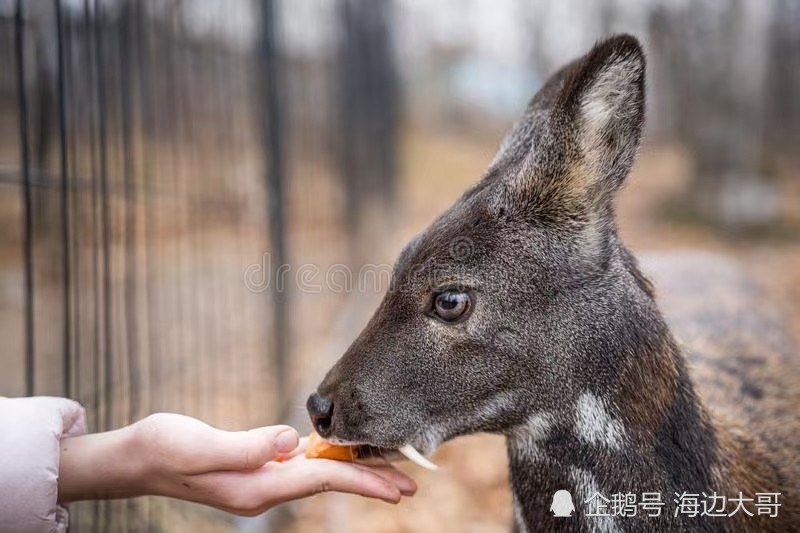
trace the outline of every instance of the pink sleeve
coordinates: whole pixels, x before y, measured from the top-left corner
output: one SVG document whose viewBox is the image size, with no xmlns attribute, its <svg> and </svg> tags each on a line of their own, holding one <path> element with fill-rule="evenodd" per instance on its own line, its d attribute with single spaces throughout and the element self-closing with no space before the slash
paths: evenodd
<svg viewBox="0 0 800 533">
<path fill-rule="evenodd" d="M 60 441 L 62 437 L 79 435 L 86 432 L 85 413 L 80 404 L 71 400 L 53 397 L 7 398 L 0 397 L 0 532 L 30 533 L 67 531 L 68 517 L 66 509 L 57 505 Z"/>
</svg>

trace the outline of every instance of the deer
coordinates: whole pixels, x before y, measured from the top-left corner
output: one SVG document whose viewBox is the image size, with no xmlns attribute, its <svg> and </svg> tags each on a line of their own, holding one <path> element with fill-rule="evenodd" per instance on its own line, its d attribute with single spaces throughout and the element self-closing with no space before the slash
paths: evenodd
<svg viewBox="0 0 800 533">
<path fill-rule="evenodd" d="M 391 284 L 370 321 L 306 401 L 314 429 L 329 442 L 348 445 L 390 461 L 409 457 L 424 461 L 442 442 L 480 431 L 505 435 L 516 531 L 788 531 L 800 528 L 797 395 L 774 399 L 764 397 L 749 419 L 725 420 L 707 407 L 684 352 L 660 312 L 653 285 L 618 235 L 614 202 L 630 171 L 641 140 L 645 116 L 646 55 L 636 37 L 623 34 L 607 38 L 551 76 L 530 101 L 521 119 L 511 128 L 482 178 L 403 249 L 393 268 Z M 594 495 L 659 493 L 664 505 L 661 513 L 638 513 L 633 516 L 589 516 L 584 511 L 557 518 L 550 511 L 555 492 L 568 490 L 579 506 Z M 723 495 L 727 498 L 779 493 L 777 515 L 751 513 L 680 513 L 673 509 L 678 495 Z M 747 368 L 735 376 L 747 378 Z"/>
</svg>

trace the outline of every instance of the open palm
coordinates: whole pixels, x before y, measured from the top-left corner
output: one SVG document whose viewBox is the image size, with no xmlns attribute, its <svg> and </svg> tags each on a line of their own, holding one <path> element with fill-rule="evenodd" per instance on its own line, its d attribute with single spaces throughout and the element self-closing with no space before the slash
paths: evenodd
<svg viewBox="0 0 800 533">
<path fill-rule="evenodd" d="M 307 439 L 298 439 L 296 431 L 288 426 L 269 426 L 241 432 L 222 431 L 189 416 L 161 413 L 146 418 L 132 425 L 135 460 L 144 466 L 143 479 L 147 479 L 147 492 L 198 502 L 241 515 L 257 515 L 278 504 L 322 492 L 331 491 L 350 493 L 397 503 L 403 495 L 413 495 L 417 488 L 413 480 L 389 464 L 372 466 L 321 459 L 307 459 L 304 454 Z"/>
</svg>

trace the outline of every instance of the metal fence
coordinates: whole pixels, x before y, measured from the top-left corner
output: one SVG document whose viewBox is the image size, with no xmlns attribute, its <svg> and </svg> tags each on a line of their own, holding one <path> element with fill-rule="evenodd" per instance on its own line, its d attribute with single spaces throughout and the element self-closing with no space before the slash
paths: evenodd
<svg viewBox="0 0 800 533">
<path fill-rule="evenodd" d="M 339 312 L 336 295 L 311 300 L 291 287 L 270 283 L 281 266 L 291 261 L 352 263 L 358 259 L 357 235 L 371 205 L 391 210 L 394 195 L 395 153 L 400 97 L 391 46 L 388 2 L 342 0 L 334 3 L 327 21 L 336 46 L 309 51 L 294 49 L 285 34 L 287 20 L 280 2 L 180 2 L 20 0 L 2 6 L 0 68 L 0 220 L 0 277 L 3 349 L 0 395 L 54 394 L 72 397 L 86 405 L 91 431 L 119 427 L 154 411 L 171 410 L 194 415 L 222 427 L 242 427 L 285 420 L 293 409 L 291 385 L 314 346 L 297 340 L 308 333 L 308 322 L 325 323 Z M 228 524 L 227 517 L 168 502 L 144 500 L 75 506 L 72 525 L 79 530 L 171 530 Z M 255 21 L 249 37 L 224 24 L 226 16 Z M 262 268 L 263 286 L 253 287 L 242 278 L 249 265 Z"/>
</svg>

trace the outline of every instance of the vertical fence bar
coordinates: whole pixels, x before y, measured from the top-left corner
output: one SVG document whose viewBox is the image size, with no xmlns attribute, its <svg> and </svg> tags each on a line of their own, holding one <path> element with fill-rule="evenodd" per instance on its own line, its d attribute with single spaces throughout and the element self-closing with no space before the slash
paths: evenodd
<svg viewBox="0 0 800 533">
<path fill-rule="evenodd" d="M 137 314 L 138 310 L 136 285 L 137 279 L 137 255 L 136 251 L 137 203 L 136 186 L 134 176 L 133 123 L 133 102 L 131 73 L 133 72 L 132 61 L 131 31 L 132 17 L 131 6 L 126 4 L 121 22 L 119 71 L 120 75 L 123 160 L 123 173 L 125 208 L 125 232 L 124 236 L 125 264 L 125 297 L 126 339 L 128 359 L 129 410 L 126 423 L 132 422 L 136 417 L 140 408 L 141 374 L 138 357 L 139 350 L 138 335 L 139 331 Z"/>
<path fill-rule="evenodd" d="M 93 359 L 93 372 L 92 379 L 94 388 L 93 401 L 93 419 L 95 431 L 100 431 L 100 372 L 101 342 L 99 326 L 100 322 L 99 310 L 100 304 L 99 269 L 100 269 L 98 229 L 99 225 L 99 211 L 97 203 L 98 198 L 96 152 L 96 101 L 94 95 L 95 84 L 94 79 L 96 75 L 94 67 L 94 37 L 92 29 L 92 20 L 90 0 L 84 0 L 84 12 L 83 29 L 86 34 L 86 44 L 84 61 L 88 70 L 88 79 L 86 84 L 89 113 L 89 171 L 91 202 L 92 236 L 92 265 L 91 270 L 93 303 L 92 307 Z"/>
<path fill-rule="evenodd" d="M 142 248 L 144 268 L 143 276 L 145 288 L 141 304 L 144 311 L 144 323 L 147 333 L 146 343 L 147 365 L 147 392 L 142 402 L 144 413 L 154 411 L 154 391 L 156 386 L 157 369 L 156 362 L 159 357 L 157 337 L 154 328 L 158 321 L 154 279 L 156 272 L 155 248 L 153 244 L 153 210 L 150 185 L 152 166 L 149 144 L 155 142 L 153 124 L 153 101 L 148 77 L 149 51 L 145 30 L 146 19 L 142 3 L 137 1 L 134 5 L 134 22 L 132 37 L 136 49 L 135 62 L 130 66 L 136 70 L 140 133 L 140 185 L 142 194 L 143 210 L 141 222 L 143 238 Z M 145 498 L 142 511 L 142 522 L 147 529 L 151 528 L 151 521 L 156 524 L 157 520 L 150 498 Z"/>
<path fill-rule="evenodd" d="M 72 396 L 80 401 L 83 400 L 81 384 L 82 360 L 81 353 L 82 349 L 81 336 L 81 265 L 80 261 L 81 249 L 80 196 L 77 186 L 71 191 L 70 203 L 70 212 L 74 222 L 72 236 L 73 242 L 71 246 L 72 254 L 70 258 L 71 264 L 70 270 L 73 274 L 72 289 L 74 295 L 71 321 L 74 329 L 72 355 L 73 353 L 73 371 Z M 67 90 L 73 106 L 78 106 L 79 111 L 70 116 L 68 124 L 68 130 L 69 172 L 76 183 L 78 174 L 78 144 L 76 139 L 79 135 L 78 116 L 80 109 L 76 79 L 74 75 L 74 40 L 73 23 L 71 19 L 67 17 L 64 21 L 64 31 L 66 50 L 64 66 Z"/>
<path fill-rule="evenodd" d="M 93 30 L 95 34 L 95 54 L 97 94 L 100 188 L 100 215 L 102 262 L 103 267 L 102 278 L 103 312 L 103 366 L 104 372 L 103 381 L 105 396 L 103 427 L 107 430 L 112 427 L 113 379 L 112 340 L 112 314 L 110 231 L 109 180 L 108 172 L 107 109 L 104 60 L 105 60 L 102 22 L 101 3 L 96 0 L 95 7 Z"/>
<path fill-rule="evenodd" d="M 285 389 L 287 381 L 288 319 L 288 307 L 286 287 L 280 286 L 276 274 L 286 262 L 284 196 L 285 165 L 284 158 L 284 142 L 288 137 L 287 122 L 284 118 L 283 74 L 277 33 L 278 29 L 277 14 L 274 0 L 263 0 L 261 6 L 262 28 L 261 58 L 262 92 L 261 130 L 264 156 L 268 158 L 266 166 L 267 201 L 270 243 L 273 256 L 271 263 L 270 286 L 274 287 L 273 296 L 273 352 L 276 374 L 276 394 L 279 420 L 284 420 L 288 413 L 287 393 Z"/>
<path fill-rule="evenodd" d="M 25 366 L 26 395 L 31 396 L 35 391 L 35 354 L 34 331 L 33 294 L 34 287 L 33 278 L 33 223 L 30 169 L 30 161 L 28 125 L 28 105 L 25 84 L 25 70 L 24 23 L 23 0 L 16 0 L 15 9 L 15 44 L 19 130 L 20 140 L 20 154 L 23 184 L 22 188 L 23 242 L 24 304 Z"/>
<path fill-rule="evenodd" d="M 187 388 L 190 400 L 190 407 L 197 416 L 206 417 L 205 403 L 207 394 L 203 394 L 206 369 L 204 362 L 206 344 L 205 340 L 210 326 L 202 327 L 203 301 L 200 278 L 202 274 L 201 262 L 207 259 L 202 256 L 203 248 L 198 235 L 199 221 L 195 212 L 197 203 L 203 194 L 203 188 L 206 178 L 199 168 L 199 154 L 196 147 L 201 137 L 195 121 L 198 111 L 195 106 L 198 96 L 194 64 L 195 57 L 194 44 L 184 22 L 180 22 L 180 45 L 176 67 L 176 83 L 180 84 L 182 96 L 178 101 L 181 128 L 178 135 L 181 141 L 181 152 L 184 170 L 181 177 L 181 190 L 180 195 L 183 208 L 181 223 L 182 228 L 180 242 L 185 245 L 186 268 L 183 272 L 187 289 L 186 298 L 188 304 L 186 331 L 190 340 L 189 351 L 181 354 L 183 368 L 182 373 L 190 384 Z M 188 361 L 188 353 L 194 354 L 195 361 Z M 200 176 L 192 184 L 189 180 L 190 176 Z"/>
<path fill-rule="evenodd" d="M 167 134 L 170 138 L 170 170 L 171 176 L 169 188 L 174 208 L 167 219 L 167 229 L 172 232 L 165 246 L 172 249 L 172 261 L 179 273 L 169 284 L 173 286 L 173 319 L 179 332 L 173 337 L 175 346 L 171 355 L 170 378 L 175 382 L 170 384 L 173 394 L 171 408 L 185 411 L 186 390 L 185 365 L 182 356 L 190 352 L 186 333 L 185 285 L 182 273 L 184 266 L 181 239 L 182 224 L 184 209 L 181 194 L 181 157 L 180 134 L 182 127 L 179 106 L 176 48 L 181 42 L 178 37 L 177 13 L 173 12 L 169 18 L 169 29 L 161 32 L 160 46 L 168 48 L 163 53 L 168 72 L 165 115 L 168 119 Z"/>
<path fill-rule="evenodd" d="M 157 225 L 155 219 L 156 207 L 153 200 L 155 188 L 151 182 L 155 163 L 151 154 L 150 146 L 156 144 L 155 113 L 155 100 L 151 73 L 150 40 L 146 27 L 147 21 L 141 2 L 136 2 L 136 24 L 135 39 L 138 50 L 136 61 L 138 73 L 139 107 L 141 115 L 142 155 L 142 185 L 144 205 L 143 227 L 146 274 L 145 278 L 146 292 L 145 315 L 148 334 L 148 409 L 164 409 L 163 394 L 159 394 L 156 401 L 156 385 L 159 381 L 161 352 L 156 329 L 160 323 L 162 301 L 157 294 L 157 287 L 159 264 L 157 253 L 160 245 L 156 241 Z"/>
<path fill-rule="evenodd" d="M 221 60 L 224 79 L 228 80 L 229 93 L 221 92 L 223 121 L 218 130 L 219 143 L 227 142 L 228 152 L 224 164 L 230 169 L 236 169 L 236 163 L 247 158 L 247 149 L 242 132 L 246 129 L 239 119 L 241 107 L 247 105 L 234 97 L 243 84 L 243 71 L 248 73 L 250 69 L 237 69 L 232 57 L 229 61 Z M 230 311 L 227 324 L 228 336 L 225 343 L 230 343 L 230 339 L 236 338 L 237 330 L 244 322 L 246 304 L 243 290 L 227 290 L 227 300 Z M 250 353 L 244 362 L 239 357 L 235 363 L 236 388 L 245 391 L 246 398 L 243 409 L 244 417 L 248 424 L 253 423 L 253 411 L 248 380 L 242 385 L 242 377 L 248 374 L 245 368 L 251 368 L 252 357 Z M 237 216 L 232 227 L 234 248 L 233 263 L 237 269 L 243 266 L 245 259 L 243 236 L 244 230 L 244 217 Z M 236 170 L 232 181 L 241 176 L 240 170 Z M 249 56 L 243 60 L 243 64 L 250 65 Z"/>
<path fill-rule="evenodd" d="M 99 358 L 102 363 L 102 392 L 101 396 L 102 408 L 102 428 L 108 431 L 113 425 L 113 372 L 112 347 L 112 316 L 110 229 L 107 121 L 107 108 L 104 65 L 105 53 L 103 30 L 102 4 L 99 0 L 95 0 L 91 31 L 94 35 L 94 56 L 97 105 L 97 123 L 99 166 L 99 220 L 102 274 L 102 347 Z M 110 527 L 111 519 L 111 503 L 101 502 L 103 522 L 97 524 L 103 529 Z M 100 387 L 100 382 L 95 385 Z"/>
<path fill-rule="evenodd" d="M 210 257 L 204 252 L 208 249 L 204 242 L 205 229 L 202 225 L 203 220 L 198 215 L 198 205 L 205 201 L 208 177 L 200 172 L 200 168 L 207 168 L 201 163 L 203 151 L 196 148 L 205 139 L 201 123 L 208 118 L 208 110 L 203 100 L 204 96 L 202 80 L 198 81 L 198 72 L 196 43 L 186 38 L 181 57 L 181 78 L 185 84 L 182 112 L 185 122 L 186 145 L 184 149 L 188 154 L 190 175 L 203 176 L 192 185 L 188 185 L 186 193 L 187 225 L 190 254 L 189 262 L 193 301 L 192 327 L 195 331 L 193 338 L 192 353 L 196 354 L 196 364 L 188 366 L 196 376 L 192 381 L 196 384 L 195 395 L 197 403 L 195 407 L 199 416 L 207 419 L 209 410 L 208 405 L 208 396 L 215 393 L 208 389 L 208 338 L 215 324 L 213 320 L 208 324 L 204 324 L 204 319 L 209 313 L 206 297 L 211 278 L 206 271 Z"/>
<path fill-rule="evenodd" d="M 63 286 L 63 386 L 64 394 L 68 397 L 72 396 L 72 301 L 71 282 L 72 278 L 71 269 L 71 220 L 70 205 L 68 200 L 69 192 L 67 121 L 67 105 L 65 75 L 65 44 L 63 30 L 63 12 L 61 0 L 54 0 L 56 17 L 56 28 L 58 55 L 58 71 L 57 75 L 59 110 L 59 136 L 61 187 L 60 191 L 62 226 L 62 245 L 63 249 L 62 264 Z"/>
<path fill-rule="evenodd" d="M 229 89 L 236 79 L 232 76 L 226 76 L 226 59 L 231 57 L 229 51 L 223 49 L 216 51 L 213 58 L 215 75 L 218 80 L 226 80 L 225 84 L 215 83 L 212 97 L 215 116 L 220 121 L 212 134 L 211 143 L 217 147 L 219 153 L 214 159 L 216 179 L 215 186 L 220 191 L 225 190 L 223 185 L 237 175 L 232 170 L 236 166 L 230 163 L 231 145 L 236 142 L 230 127 L 233 118 L 227 107 L 227 97 L 225 87 Z M 231 288 L 225 289 L 229 257 L 217 256 L 215 262 L 215 295 L 213 301 L 217 303 L 221 311 L 220 329 L 212 350 L 214 390 L 222 391 L 224 386 L 231 387 L 231 380 L 225 381 L 225 360 L 221 356 L 225 347 L 229 345 L 233 328 L 234 308 L 231 304 L 230 295 L 234 292 Z M 214 411 L 214 418 L 219 424 L 222 420 L 220 406 L 220 394 L 215 394 Z M 240 357 L 230 360 L 230 372 L 238 378 L 241 368 Z M 234 418 L 240 425 L 242 422 L 242 412 L 239 401 L 235 402 Z M 229 221 L 225 225 L 226 236 L 234 230 Z M 236 250 L 238 245 L 234 244 L 229 250 Z"/>
<path fill-rule="evenodd" d="M 102 342 L 100 326 L 101 322 L 100 313 L 102 297 L 99 280 L 101 264 L 99 234 L 100 220 L 98 179 L 97 174 L 97 104 L 95 94 L 97 84 L 95 80 L 97 76 L 95 61 L 95 37 L 93 16 L 94 0 L 83 0 L 83 29 L 86 39 L 85 55 L 83 59 L 88 72 L 86 84 L 89 115 L 89 151 L 90 197 L 92 236 L 91 246 L 92 310 L 92 340 L 93 358 L 92 362 L 93 406 L 94 431 L 102 431 L 101 406 L 102 402 L 100 385 L 101 381 Z M 92 507 L 92 531 L 99 531 L 102 508 L 100 501 L 96 500 L 91 503 Z"/>
</svg>

